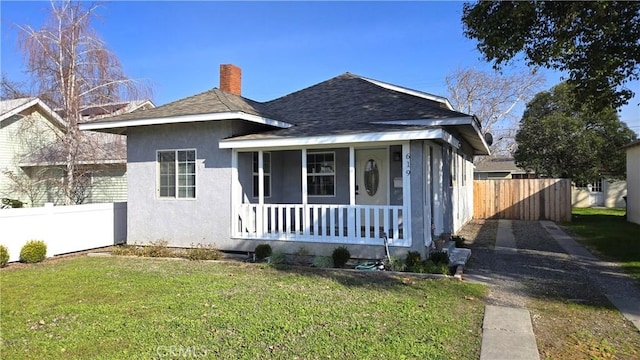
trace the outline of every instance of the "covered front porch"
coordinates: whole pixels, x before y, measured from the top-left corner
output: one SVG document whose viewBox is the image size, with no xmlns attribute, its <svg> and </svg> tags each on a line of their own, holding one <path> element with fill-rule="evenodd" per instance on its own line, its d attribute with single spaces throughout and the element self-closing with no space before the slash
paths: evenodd
<svg viewBox="0 0 640 360">
<path fill-rule="evenodd" d="M 306 148 L 232 149 L 232 238 L 247 239 L 368 245 L 382 245 L 386 235 L 390 246 L 411 247 L 411 189 L 410 184 L 411 162 L 409 141 L 351 146 L 339 145 L 317 146 Z"/>
</svg>

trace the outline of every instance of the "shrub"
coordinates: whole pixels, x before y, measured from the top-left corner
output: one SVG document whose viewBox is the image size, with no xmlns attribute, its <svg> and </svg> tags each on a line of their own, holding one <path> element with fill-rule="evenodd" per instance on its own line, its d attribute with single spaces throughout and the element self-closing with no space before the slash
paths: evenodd
<svg viewBox="0 0 640 360">
<path fill-rule="evenodd" d="M 308 259 L 310 254 L 308 249 L 304 246 L 300 246 L 297 251 L 293 254 L 294 256 L 293 262 L 297 265 L 308 265 L 309 263 L 309 259 Z"/>
<path fill-rule="evenodd" d="M 280 251 L 273 251 L 269 258 L 269 263 L 273 265 L 279 265 L 286 264 L 287 262 L 286 255 L 284 252 Z"/>
<path fill-rule="evenodd" d="M 24 205 L 24 203 L 18 200 L 14 199 L 3 198 L 0 202 L 2 206 L 0 208 L 22 208 Z"/>
<path fill-rule="evenodd" d="M 334 263 L 332 257 L 326 256 L 317 256 L 313 258 L 312 266 L 320 268 L 330 268 L 334 267 Z"/>
<path fill-rule="evenodd" d="M 0 267 L 5 267 L 8 262 L 10 257 L 9 254 L 8 250 L 4 245 L 0 245 Z"/>
<path fill-rule="evenodd" d="M 187 259 L 196 261 L 199 260 L 218 260 L 223 258 L 223 253 L 212 244 L 203 245 L 205 244 L 199 244 L 187 250 L 185 256 Z"/>
<path fill-rule="evenodd" d="M 449 257 L 447 252 L 441 251 L 435 251 L 430 254 L 429 259 L 430 260 L 434 263 L 438 265 L 442 264 L 447 265 L 449 264 Z"/>
<path fill-rule="evenodd" d="M 22 248 L 20 254 L 20 261 L 27 263 L 35 263 L 43 261 L 45 258 L 47 249 L 46 245 L 43 241 L 39 240 L 29 240 Z"/>
<path fill-rule="evenodd" d="M 334 249 L 332 255 L 332 259 L 335 267 L 344 267 L 344 266 L 350 258 L 350 254 L 349 250 L 345 247 L 341 246 Z"/>
<path fill-rule="evenodd" d="M 255 251 L 255 256 L 257 261 L 262 261 L 264 260 L 272 254 L 272 249 L 270 245 L 268 244 L 260 244 L 256 246 Z"/>
<path fill-rule="evenodd" d="M 389 270 L 399 272 L 405 271 L 407 269 L 407 265 L 405 263 L 401 258 L 393 256 L 391 256 L 388 263 Z"/>
<path fill-rule="evenodd" d="M 130 256 L 142 256 L 142 248 L 141 250 L 138 246 L 132 245 L 128 245 L 124 244 L 126 245 L 121 245 L 115 246 L 113 247 L 111 252 L 113 255 Z"/>
<path fill-rule="evenodd" d="M 409 251 L 407 254 L 405 263 L 408 268 L 411 268 L 421 264 L 422 261 L 420 252 L 416 251 Z"/>
<path fill-rule="evenodd" d="M 423 263 L 423 272 L 425 273 L 436 274 L 441 274 L 445 275 L 449 274 L 449 268 L 447 264 L 437 263 L 433 262 L 432 260 L 428 260 Z"/>
<path fill-rule="evenodd" d="M 174 255 L 173 251 L 167 247 L 168 242 L 164 240 L 158 240 L 158 241 L 150 243 L 150 245 L 143 247 L 140 256 L 153 257 L 173 257 Z"/>
</svg>

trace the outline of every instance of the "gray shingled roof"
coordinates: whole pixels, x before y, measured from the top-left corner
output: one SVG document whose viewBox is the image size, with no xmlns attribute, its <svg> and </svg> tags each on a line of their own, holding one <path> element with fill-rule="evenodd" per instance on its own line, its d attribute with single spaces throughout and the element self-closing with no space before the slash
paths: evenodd
<svg viewBox="0 0 640 360">
<path fill-rule="evenodd" d="M 470 115 L 450 110 L 440 97 L 394 86 L 348 73 L 344 74 L 276 99 L 265 102 L 258 102 L 214 88 L 208 91 L 155 108 L 99 120 L 95 122 L 133 121 L 129 126 L 135 126 L 136 120 L 169 118 L 192 115 L 241 112 L 291 124 L 288 128 L 274 128 L 269 131 L 237 137 L 233 139 L 263 139 L 362 133 L 400 130 L 427 129 L 433 126 L 403 126 L 396 124 L 377 124 L 373 122 L 400 120 L 470 118 Z M 465 135 L 483 152 L 482 140 L 473 132 Z"/>
<path fill-rule="evenodd" d="M 97 120 L 92 122 L 109 122 L 127 120 L 131 120 L 172 117 L 179 116 L 205 114 L 231 112 L 240 111 L 249 114 L 270 118 L 264 104 L 225 92 L 216 88 L 151 109 L 141 110 L 126 114 Z"/>
</svg>

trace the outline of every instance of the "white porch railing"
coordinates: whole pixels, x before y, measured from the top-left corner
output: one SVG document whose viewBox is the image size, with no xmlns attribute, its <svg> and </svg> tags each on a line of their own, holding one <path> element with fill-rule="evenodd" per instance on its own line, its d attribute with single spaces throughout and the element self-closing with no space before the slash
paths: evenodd
<svg viewBox="0 0 640 360">
<path fill-rule="evenodd" d="M 383 244 L 382 236 L 386 233 L 390 245 L 399 246 L 408 246 L 408 236 L 403 230 L 403 206 L 344 205 L 298 204 L 240 204 L 234 216 L 237 222 L 234 228 L 234 237 L 248 239 L 282 240 L 377 245 Z"/>
</svg>

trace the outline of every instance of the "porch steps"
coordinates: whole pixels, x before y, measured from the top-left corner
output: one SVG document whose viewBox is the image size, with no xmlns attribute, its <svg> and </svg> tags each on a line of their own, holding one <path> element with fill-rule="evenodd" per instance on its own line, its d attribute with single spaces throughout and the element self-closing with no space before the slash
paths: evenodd
<svg viewBox="0 0 640 360">
<path fill-rule="evenodd" d="M 471 255 L 471 250 L 466 248 L 457 248 L 454 241 L 447 241 L 443 250 L 448 253 L 449 257 L 449 266 L 464 266 L 469 259 Z"/>
</svg>

